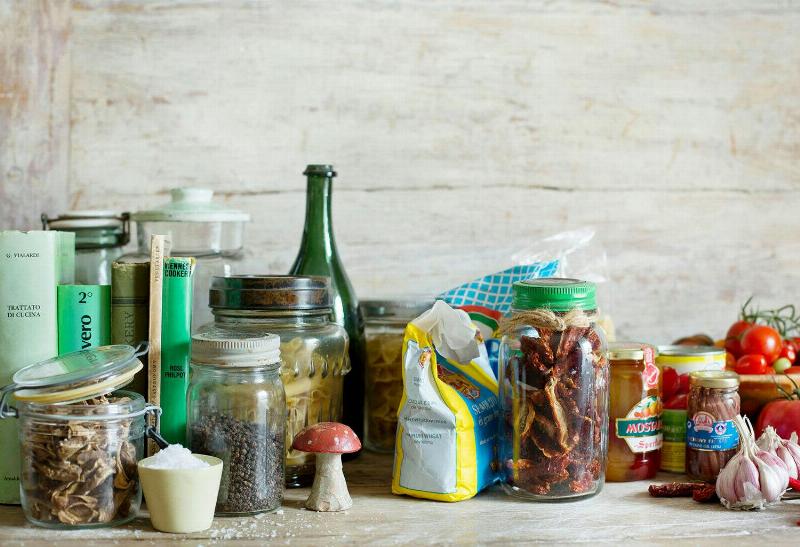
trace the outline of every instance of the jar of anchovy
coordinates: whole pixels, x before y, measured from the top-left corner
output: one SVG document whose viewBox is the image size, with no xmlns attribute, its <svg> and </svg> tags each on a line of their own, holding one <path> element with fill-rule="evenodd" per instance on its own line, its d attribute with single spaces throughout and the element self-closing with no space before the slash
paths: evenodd
<svg viewBox="0 0 800 547">
<path fill-rule="evenodd" d="M 130 521 L 137 515 L 141 501 L 141 489 L 137 472 L 137 461 L 144 457 L 147 414 L 153 414 L 156 420 L 161 410 L 146 403 L 141 395 L 117 389 L 130 382 L 143 366 L 137 357 L 143 353 L 129 346 L 118 345 L 79 351 L 23 368 L 13 376 L 13 384 L 2 388 L 0 399 L 0 418 L 19 418 L 22 464 L 20 481 L 22 507 L 27 519 L 37 525 L 50 528 L 71 529 L 114 526 Z M 13 393 L 17 408 L 10 407 L 8 401 Z"/>
<path fill-rule="evenodd" d="M 609 386 L 609 370 L 604 332 L 597 322 L 595 286 L 591 283 L 573 279 L 550 278 L 527 280 L 513 284 L 512 311 L 501 321 L 500 330 L 503 335 L 499 355 L 499 396 L 503 417 L 500 428 L 499 454 L 506 492 L 520 498 L 538 501 L 573 499 L 595 494 L 603 487 L 607 453 Z"/>
<path fill-rule="evenodd" d="M 714 483 L 721 470 L 737 452 L 740 440 L 738 431 L 735 425 L 735 418 L 740 415 L 739 375 L 730 371 L 709 371 L 694 371 L 689 375 L 690 391 L 688 400 L 685 466 L 688 478 Z"/>
</svg>

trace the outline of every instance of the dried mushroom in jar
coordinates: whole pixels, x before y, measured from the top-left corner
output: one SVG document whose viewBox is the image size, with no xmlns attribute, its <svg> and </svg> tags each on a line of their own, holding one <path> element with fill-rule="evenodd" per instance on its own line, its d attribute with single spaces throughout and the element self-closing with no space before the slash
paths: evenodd
<svg viewBox="0 0 800 547">
<path fill-rule="evenodd" d="M 22 483 L 26 506 L 34 519 L 44 522 L 60 523 L 73 526 L 106 523 L 127 518 L 138 503 L 137 447 L 131 433 L 131 419 L 91 420 L 91 415 L 99 412 L 105 405 L 130 401 L 127 397 L 111 396 L 84 401 L 84 406 L 98 408 L 87 410 L 87 419 L 64 420 L 40 418 L 27 418 L 22 425 L 22 450 L 23 468 Z M 53 413 L 59 413 L 55 405 L 50 407 Z"/>
</svg>

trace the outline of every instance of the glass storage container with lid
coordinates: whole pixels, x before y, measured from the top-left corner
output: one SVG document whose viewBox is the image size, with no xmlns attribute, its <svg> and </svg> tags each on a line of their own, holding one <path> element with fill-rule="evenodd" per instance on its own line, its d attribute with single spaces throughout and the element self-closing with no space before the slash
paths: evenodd
<svg viewBox="0 0 800 547">
<path fill-rule="evenodd" d="M 192 339 L 191 377 L 187 398 L 187 432 L 188 444 L 193 452 L 217 457 L 223 460 L 224 466 L 216 507 L 217 515 L 243 515 L 275 510 L 282 503 L 284 484 L 284 442 L 286 422 L 286 403 L 280 375 L 280 342 L 277 336 L 215 331 L 195 335 Z"/>
<path fill-rule="evenodd" d="M 402 373 L 402 351 L 405 328 L 408 323 L 433 306 L 434 298 L 427 298 L 383 300 L 364 300 L 360 303 L 365 322 L 366 357 L 365 386 L 365 447 L 372 451 L 390 453 L 394 451 L 398 409 L 403 392 Z"/>
<path fill-rule="evenodd" d="M 241 211 L 227 208 L 212 201 L 213 191 L 209 189 L 195 188 L 180 188 L 171 190 L 171 201 L 163 206 L 150 210 L 133 213 L 130 218 L 136 222 L 138 249 L 137 255 L 123 257 L 125 261 L 149 260 L 151 235 L 165 235 L 170 237 L 171 256 L 188 256 L 197 258 L 197 267 L 195 273 L 193 307 L 193 329 L 212 320 L 208 304 L 208 292 L 212 277 L 231 274 L 231 263 L 243 250 L 245 225 L 250 219 L 250 215 Z"/>
<path fill-rule="evenodd" d="M 272 333 L 280 337 L 282 360 L 281 372 L 287 400 L 286 455 L 286 482 L 288 486 L 305 486 L 311 484 L 314 476 L 314 455 L 290 449 L 294 435 L 307 426 L 326 421 L 340 422 L 342 411 L 342 397 L 343 377 L 349 370 L 348 339 L 344 328 L 332 322 L 329 278 L 309 276 L 233 276 L 213 279 L 210 295 L 210 303 L 214 316 L 214 324 L 203 328 L 203 332 L 222 330 L 239 333 L 258 334 Z"/>
<path fill-rule="evenodd" d="M 603 486 L 607 451 L 609 369 L 606 354 L 605 334 L 598 325 L 594 284 L 574 279 L 546 278 L 516 282 L 513 286 L 512 310 L 501 322 L 500 329 L 503 334 L 499 352 L 499 396 L 502 414 L 499 445 L 500 464 L 504 475 L 503 485 L 506 492 L 521 498 L 540 501 L 579 498 L 597 493 Z"/>
<path fill-rule="evenodd" d="M 720 470 L 736 455 L 740 442 L 739 433 L 734 421 L 735 417 L 741 414 L 739 390 L 740 376 L 733 371 L 715 370 L 703 370 L 690 373 L 689 377 L 690 391 L 687 410 L 685 467 L 687 476 L 691 480 L 715 483 Z"/>
<path fill-rule="evenodd" d="M 145 450 L 146 415 L 155 414 L 156 422 L 161 410 L 146 403 L 143 397 L 135 393 L 118 389 L 128 383 L 144 367 L 138 358 L 145 351 L 120 344 L 75 352 L 25 367 L 14 374 L 12 384 L 1 389 L 0 418 L 19 418 L 22 467 L 20 480 L 22 509 L 30 522 L 44 527 L 69 529 L 111 526 L 130 521 L 137 515 L 141 500 L 141 490 L 136 467 Z M 8 405 L 11 395 L 16 401 L 16 409 Z"/>
<path fill-rule="evenodd" d="M 129 214 L 110 211 L 87 210 L 85 211 L 70 211 L 53 218 L 42 213 L 42 224 L 44 230 L 66 231 L 75 233 L 75 284 L 111 285 L 111 264 L 123 254 L 123 248 L 130 241 L 129 222 Z"/>
</svg>

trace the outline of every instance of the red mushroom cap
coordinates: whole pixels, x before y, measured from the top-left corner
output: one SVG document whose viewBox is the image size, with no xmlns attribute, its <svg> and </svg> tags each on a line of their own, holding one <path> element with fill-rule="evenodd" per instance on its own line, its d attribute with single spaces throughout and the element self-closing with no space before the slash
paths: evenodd
<svg viewBox="0 0 800 547">
<path fill-rule="evenodd" d="M 351 428 L 343 424 L 332 422 L 321 422 L 305 428 L 296 435 L 292 444 L 293 449 L 305 452 L 318 453 L 332 453 L 339 454 L 356 452 L 361 449 L 361 442 Z"/>
</svg>

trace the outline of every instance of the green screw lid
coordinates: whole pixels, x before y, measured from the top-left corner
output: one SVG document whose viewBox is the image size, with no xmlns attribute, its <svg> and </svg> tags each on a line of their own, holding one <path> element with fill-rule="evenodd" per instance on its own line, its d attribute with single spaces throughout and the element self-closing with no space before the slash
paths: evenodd
<svg viewBox="0 0 800 547">
<path fill-rule="evenodd" d="M 530 309 L 545 308 L 558 312 L 565 312 L 573 309 L 590 310 L 596 309 L 596 287 L 594 283 L 571 278 L 542 278 L 515 282 L 513 286 L 513 293 L 512 308 L 517 309 Z"/>
</svg>

